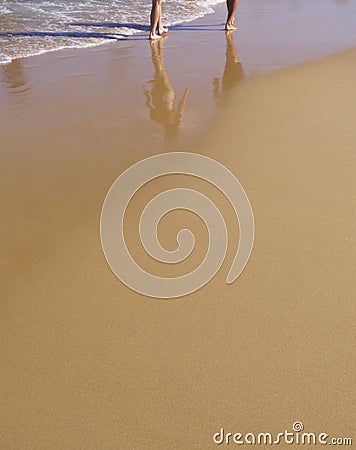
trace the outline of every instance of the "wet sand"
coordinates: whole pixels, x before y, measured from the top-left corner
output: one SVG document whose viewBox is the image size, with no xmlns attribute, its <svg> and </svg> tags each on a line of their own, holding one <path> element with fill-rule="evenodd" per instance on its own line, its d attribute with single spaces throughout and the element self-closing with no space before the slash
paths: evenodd
<svg viewBox="0 0 356 450">
<path fill-rule="evenodd" d="M 88 50 L 70 51 L 21 60 L 2 70 L 1 108 L 2 192 L 1 246 L 3 250 L 1 285 L 1 449 L 206 449 L 216 447 L 211 437 L 222 427 L 228 432 L 282 432 L 299 419 L 307 432 L 326 433 L 331 437 L 353 437 L 352 405 L 354 281 L 355 225 L 355 128 L 356 104 L 352 95 L 356 62 L 355 49 L 251 79 L 239 55 L 239 33 L 233 38 L 211 31 L 172 34 L 161 49 L 142 40 Z M 217 276 L 206 287 L 187 297 L 168 301 L 142 297 L 121 284 L 108 268 L 100 246 L 99 222 L 102 203 L 111 184 L 124 169 L 147 156 L 175 150 L 196 152 L 212 157 L 230 169 L 244 186 L 252 204 L 256 225 L 256 238 L 253 253 L 245 271 L 233 285 L 224 284 L 237 245 L 237 225 L 227 201 L 211 186 L 186 176 L 158 180 L 139 192 L 127 214 L 126 229 L 131 250 L 142 266 L 162 276 L 176 276 L 199 265 L 208 244 L 202 223 L 190 213 L 173 213 L 159 227 L 162 244 L 174 248 L 176 231 L 188 222 L 198 238 L 196 250 L 184 266 L 170 267 L 149 260 L 140 247 L 135 229 L 139 212 L 154 194 L 177 185 L 196 189 L 207 194 L 218 205 L 227 223 L 230 240 L 227 258 Z M 175 92 L 174 115 L 152 99 L 171 93 Z M 178 104 L 185 97 L 186 105 L 180 112 Z M 213 56 L 207 63 L 206 51 L 209 47 Z M 221 13 L 213 21 L 221 23 Z"/>
</svg>

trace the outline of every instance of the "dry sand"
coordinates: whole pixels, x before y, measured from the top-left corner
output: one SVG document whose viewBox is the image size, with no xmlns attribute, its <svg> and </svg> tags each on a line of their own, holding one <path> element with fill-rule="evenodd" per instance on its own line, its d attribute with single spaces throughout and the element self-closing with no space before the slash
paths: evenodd
<svg viewBox="0 0 356 450">
<path fill-rule="evenodd" d="M 199 81 L 191 89 L 180 133 L 168 138 L 160 124 L 149 121 L 141 79 L 149 80 L 152 70 L 149 45 L 140 41 L 135 47 L 90 50 L 35 58 L 8 68 L 12 89 L 0 92 L 9 114 L 2 114 L 1 237 L 2 256 L 1 305 L 1 449 L 125 449 L 214 449 L 212 437 L 221 427 L 230 432 L 281 432 L 300 419 L 308 431 L 346 437 L 353 435 L 352 375 L 354 371 L 352 316 L 354 312 L 355 182 L 356 104 L 353 95 L 356 54 L 354 50 L 239 83 L 215 98 L 212 94 L 215 68 L 204 79 L 194 69 L 175 73 L 173 84 L 179 99 L 186 85 L 186 79 Z M 103 200 L 112 182 L 123 170 L 146 156 L 171 150 L 194 151 L 214 158 L 228 167 L 243 184 L 252 204 L 256 223 L 256 238 L 253 254 L 245 271 L 233 285 L 224 284 L 237 241 L 236 224 L 226 201 L 212 187 L 185 177 L 159 180 L 139 193 L 127 215 L 132 249 L 142 265 L 166 276 L 181 273 L 182 267 L 166 269 L 149 261 L 137 244 L 134 229 L 139 209 L 157 192 L 179 184 L 199 189 L 215 200 L 226 218 L 231 240 L 226 261 L 217 276 L 203 289 L 185 298 L 167 301 L 144 298 L 120 284 L 107 266 L 100 246 L 99 219 Z M 188 271 L 200 262 L 208 241 L 197 218 L 174 213 L 160 227 L 163 244 L 174 246 L 175 232 L 187 219 L 200 238 L 196 251 L 184 269 Z M 204 38 L 192 44 L 189 62 L 199 57 Z M 220 71 L 215 76 L 222 76 L 225 54 L 222 50 Z M 32 76 L 21 87 L 26 72 Z M 221 33 L 219 44 L 224 44 L 225 36 Z M 210 96 L 202 107 L 201 98 Z M 167 57 L 166 66 L 175 64 Z M 174 45 L 168 39 L 164 48 Z"/>
</svg>

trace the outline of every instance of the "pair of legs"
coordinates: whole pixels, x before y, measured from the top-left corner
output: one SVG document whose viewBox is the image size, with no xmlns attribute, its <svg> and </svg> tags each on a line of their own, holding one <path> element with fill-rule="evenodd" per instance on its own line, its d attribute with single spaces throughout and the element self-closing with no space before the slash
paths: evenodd
<svg viewBox="0 0 356 450">
<path fill-rule="evenodd" d="M 149 39 L 153 40 L 160 39 L 162 34 L 168 31 L 168 29 L 163 27 L 161 21 L 161 8 L 162 0 L 152 0 L 152 6 L 150 20 L 150 32 Z"/>
<path fill-rule="evenodd" d="M 225 27 L 225 30 L 229 31 L 236 30 L 237 28 L 234 24 L 234 19 L 235 15 L 238 5 L 238 0 L 227 0 L 227 3 L 228 15 Z"/>
<path fill-rule="evenodd" d="M 162 34 L 168 31 L 168 29 L 163 27 L 161 21 L 161 10 L 162 0 L 152 0 L 152 6 L 150 18 L 150 33 L 149 38 L 152 40 L 160 39 Z M 234 26 L 234 19 L 235 15 L 238 5 L 238 0 L 227 0 L 226 2 L 227 4 L 228 14 L 226 23 L 225 28 L 227 31 L 236 30 L 236 26 Z"/>
</svg>

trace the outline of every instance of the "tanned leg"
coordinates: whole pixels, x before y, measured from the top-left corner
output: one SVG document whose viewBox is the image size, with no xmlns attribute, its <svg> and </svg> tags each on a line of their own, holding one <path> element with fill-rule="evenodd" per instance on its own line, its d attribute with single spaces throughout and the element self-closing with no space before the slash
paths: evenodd
<svg viewBox="0 0 356 450">
<path fill-rule="evenodd" d="M 160 21 L 161 11 L 161 0 L 152 0 L 152 6 L 150 18 L 150 32 L 149 39 L 154 40 L 159 39 L 162 37 L 160 35 L 156 33 L 158 25 Z"/>
<path fill-rule="evenodd" d="M 238 27 L 234 26 L 234 19 L 235 15 L 238 5 L 238 0 L 227 0 L 227 5 L 228 15 L 226 23 L 225 30 L 229 31 L 234 30 L 238 29 L 236 28 Z"/>
<path fill-rule="evenodd" d="M 161 22 L 161 14 L 158 22 L 158 34 L 161 35 L 168 32 L 168 28 L 167 27 L 163 27 L 162 23 Z"/>
</svg>

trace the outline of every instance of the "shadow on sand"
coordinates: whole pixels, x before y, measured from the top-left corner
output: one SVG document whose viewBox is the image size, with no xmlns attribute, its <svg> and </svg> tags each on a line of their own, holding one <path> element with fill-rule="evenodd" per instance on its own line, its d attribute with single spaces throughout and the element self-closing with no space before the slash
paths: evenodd
<svg viewBox="0 0 356 450">
<path fill-rule="evenodd" d="M 83 27 L 104 28 L 123 28 L 132 29 L 140 31 L 149 32 L 150 28 L 149 25 L 143 24 L 127 23 L 105 22 L 101 23 L 89 22 L 75 22 L 66 24 L 69 26 L 79 26 Z M 218 24 L 191 25 L 175 25 L 169 26 L 169 30 L 180 31 L 216 31 L 225 25 L 223 22 Z"/>
<path fill-rule="evenodd" d="M 82 38 L 88 38 L 107 39 L 116 40 L 125 38 L 129 37 L 126 35 L 121 33 L 109 34 L 104 33 L 82 32 L 55 32 L 26 31 L 22 32 L 0 32 L 0 37 L 59 37 Z"/>
</svg>

